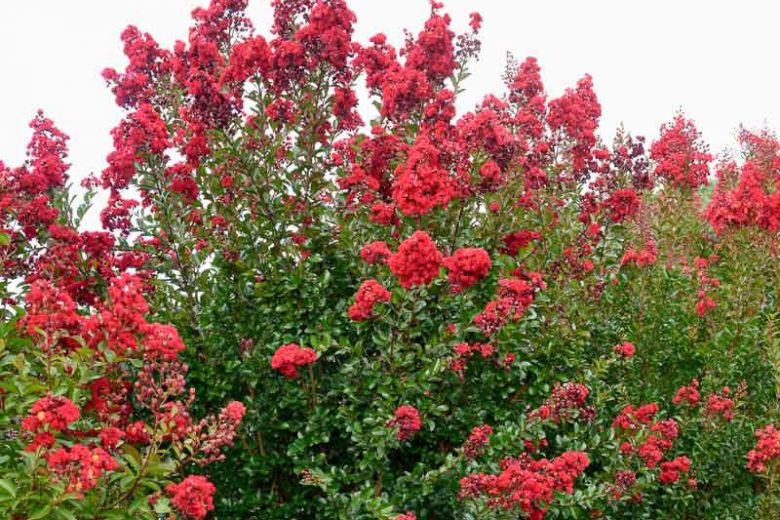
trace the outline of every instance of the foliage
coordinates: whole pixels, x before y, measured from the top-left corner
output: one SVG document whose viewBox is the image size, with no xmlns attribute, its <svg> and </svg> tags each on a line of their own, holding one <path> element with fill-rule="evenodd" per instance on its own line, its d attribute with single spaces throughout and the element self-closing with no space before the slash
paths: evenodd
<svg viewBox="0 0 780 520">
<path fill-rule="evenodd" d="M 106 232 L 77 232 L 80 209 L 67 197 L 64 136 L 39 114 L 25 167 L 3 168 L 4 279 L 8 293 L 3 360 L 3 427 L 16 432 L 39 398 L 66 397 L 82 410 L 78 432 L 56 427 L 56 446 L 96 446 L 114 418 L 102 419 L 86 390 L 104 377 L 122 388 L 124 444 L 111 446 L 103 483 L 82 496 L 65 488 L 42 492 L 35 478 L 59 478 L 29 446 L 35 427 L 2 444 L 2 468 L 33 467 L 24 492 L 10 479 L 0 480 L 0 511 L 109 518 L 116 500 L 130 501 L 138 516 L 169 505 L 184 517 L 261 519 L 568 518 L 774 518 L 779 505 L 780 437 L 775 429 L 780 372 L 776 325 L 779 306 L 780 145 L 770 132 L 740 132 L 743 158 L 715 163 L 693 122 L 679 113 L 645 152 L 644 140 L 621 131 L 608 147 L 596 135 L 601 108 L 588 75 L 557 98 L 547 98 L 536 59 L 508 63 L 505 93 L 487 96 L 472 110 L 459 115 L 456 104 L 479 46 L 480 17 L 475 12 L 461 35 L 435 1 L 422 30 L 395 49 L 381 33 L 363 45 L 352 40 L 355 17 L 342 0 L 276 0 L 270 37 L 258 36 L 245 14 L 246 0 L 213 0 L 207 8 L 195 9 L 188 39 L 167 50 L 133 26 L 122 33 L 128 65 L 102 73 L 127 115 L 113 131 L 114 146 L 103 173 L 86 184 L 108 190 L 109 202 L 100 214 Z M 186 404 L 186 434 L 170 431 L 171 402 Z M 159 377 L 174 377 L 178 395 L 149 399 Z M 126 431 L 132 417 L 144 421 L 149 443 L 137 446 Z M 231 404 L 209 422 L 189 420 L 235 399 L 247 405 Z M 183 393 L 181 356 L 198 401 Z M 201 458 L 214 464 L 174 484 Z M 116 307 L 119 296 L 133 298 L 121 314 Z M 236 439 L 222 462 L 218 451 Z M 375 111 L 357 106 L 367 96 Z M 35 299 L 42 287 L 54 295 Z"/>
</svg>

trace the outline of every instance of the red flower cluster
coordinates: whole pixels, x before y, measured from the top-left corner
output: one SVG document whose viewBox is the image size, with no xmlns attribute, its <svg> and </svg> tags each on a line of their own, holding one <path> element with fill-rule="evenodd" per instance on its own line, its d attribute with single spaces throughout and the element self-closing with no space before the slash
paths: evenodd
<svg viewBox="0 0 780 520">
<path fill-rule="evenodd" d="M 62 447 L 46 455 L 46 461 L 54 474 L 68 482 L 66 491 L 81 497 L 82 493 L 96 486 L 105 472 L 114 471 L 119 467 L 117 461 L 101 448 L 89 448 L 80 444 L 76 444 L 69 448 Z"/>
<path fill-rule="evenodd" d="M 283 345 L 276 350 L 271 360 L 271 368 L 278 371 L 284 376 L 288 378 L 294 379 L 298 377 L 298 367 L 305 366 L 314 363 L 317 358 L 317 353 L 312 349 L 307 347 L 303 348 L 296 344 L 292 343 Z"/>
<path fill-rule="evenodd" d="M 662 462 L 660 466 L 659 482 L 663 484 L 672 484 L 678 481 L 681 473 L 687 474 L 690 470 L 691 462 L 689 458 L 684 456 L 679 456 L 670 461 Z"/>
<path fill-rule="evenodd" d="M 626 265 L 632 263 L 636 264 L 639 267 L 644 267 L 652 265 L 658 260 L 658 252 L 656 244 L 654 240 L 647 240 L 644 248 L 638 251 L 633 248 L 629 248 L 624 254 L 621 260 L 621 265 Z"/>
<path fill-rule="evenodd" d="M 449 78 L 457 66 L 455 59 L 453 41 L 455 34 L 449 29 L 450 19 L 449 15 L 439 15 L 436 11 L 437 4 L 433 4 L 433 12 L 414 42 L 410 42 L 405 50 L 406 58 L 406 67 L 426 72 L 430 83 L 435 85 Z"/>
<path fill-rule="evenodd" d="M 503 252 L 511 256 L 516 256 L 521 249 L 525 249 L 532 241 L 539 240 L 543 237 L 541 235 L 538 231 L 520 230 L 508 234 L 503 237 L 504 247 Z"/>
<path fill-rule="evenodd" d="M 571 162 L 574 173 L 581 173 L 592 159 L 592 150 L 597 141 L 596 132 L 601 114 L 601 107 L 593 90 L 592 78 L 587 75 L 579 80 L 575 90 L 567 89 L 565 94 L 549 103 L 548 123 L 552 131 L 563 130 L 573 143 L 571 150 Z"/>
<path fill-rule="evenodd" d="M 749 471 L 756 473 L 762 473 L 767 471 L 767 465 L 776 459 L 780 459 L 780 430 L 776 429 L 773 424 L 769 424 L 765 428 L 756 430 L 755 435 L 757 441 L 754 449 L 750 450 L 747 455 L 748 460 L 747 467 Z"/>
<path fill-rule="evenodd" d="M 395 411 L 394 418 L 387 422 L 389 428 L 397 428 L 395 436 L 400 441 L 404 441 L 412 437 L 422 426 L 418 410 L 414 407 L 409 405 L 401 405 Z"/>
<path fill-rule="evenodd" d="M 634 190 L 630 189 L 622 189 L 614 191 L 607 199 L 603 201 L 602 206 L 607 212 L 608 217 L 614 222 L 619 223 L 633 217 L 639 210 L 640 204 L 640 200 L 637 194 Z"/>
<path fill-rule="evenodd" d="M 196 426 L 194 430 L 198 438 L 197 448 L 199 453 L 197 463 L 201 466 L 217 461 L 224 460 L 225 455 L 219 451 L 224 447 L 232 445 L 237 430 L 246 412 L 246 408 L 241 402 L 232 401 L 222 409 L 216 419 L 212 415 L 207 419 L 202 420 Z"/>
<path fill-rule="evenodd" d="M 615 497 L 618 498 L 635 484 L 637 479 L 635 472 L 627 470 L 616 471 L 615 478 L 615 482 L 616 486 L 615 493 Z"/>
<path fill-rule="evenodd" d="M 694 260 L 699 288 L 697 294 L 696 312 L 699 317 L 704 316 L 707 311 L 715 307 L 715 301 L 710 297 L 709 293 L 715 288 L 719 287 L 720 283 L 718 279 L 710 276 L 708 270 L 708 265 L 718 257 L 708 259 L 697 256 Z"/>
<path fill-rule="evenodd" d="M 214 510 L 213 495 L 216 490 L 215 486 L 204 477 L 199 475 L 190 475 L 181 482 L 169 484 L 166 488 L 166 491 L 171 498 L 171 502 L 176 509 L 185 517 L 197 520 L 202 520 L 207 516 L 208 512 Z"/>
<path fill-rule="evenodd" d="M 725 162 L 717 171 L 718 180 L 709 204 L 703 216 L 719 234 L 729 229 L 751 226 L 774 233 L 780 228 L 780 193 L 777 189 L 777 173 L 780 168 L 780 143 L 775 136 L 766 131 L 757 134 L 743 130 L 739 137 L 746 160 L 741 167 L 734 162 Z"/>
<path fill-rule="evenodd" d="M 643 444 L 640 444 L 637 449 L 637 454 L 645 463 L 648 468 L 653 468 L 661 461 L 664 452 L 668 451 L 672 446 L 672 441 L 678 437 L 679 433 L 679 427 L 675 421 L 671 419 L 667 419 L 653 424 L 650 429 L 652 433 L 648 435 Z"/>
<path fill-rule="evenodd" d="M 449 368 L 456 372 L 462 381 L 464 377 L 464 372 L 467 366 L 469 358 L 478 353 L 484 360 L 493 354 L 494 350 L 493 346 L 490 344 L 476 344 L 460 343 L 452 347 L 456 357 L 450 361 Z"/>
<path fill-rule="evenodd" d="M 615 353 L 624 358 L 630 358 L 634 356 L 635 352 L 635 347 L 633 343 L 629 342 L 624 342 L 617 345 L 612 349 Z"/>
<path fill-rule="evenodd" d="M 144 351 L 144 356 L 150 358 L 159 358 L 171 360 L 176 359 L 179 353 L 185 349 L 185 346 L 179 335 L 177 330 L 174 326 L 155 323 L 151 323 L 145 330 L 146 334 L 143 339 L 142 344 Z"/>
<path fill-rule="evenodd" d="M 528 514 L 530 520 L 541 520 L 552 502 L 556 491 L 572 494 L 574 481 L 589 465 L 588 455 L 582 452 L 565 452 L 560 456 L 551 460 L 544 459 L 534 460 L 526 453 L 515 459 L 506 459 L 501 461 L 502 472 L 497 475 L 478 473 L 469 475 L 460 481 L 460 498 L 476 498 L 482 495 L 486 495 L 488 507 L 509 510 L 519 509 Z"/>
<path fill-rule="evenodd" d="M 377 281 L 372 278 L 363 282 L 356 293 L 355 299 L 355 303 L 350 306 L 348 310 L 349 318 L 357 322 L 360 322 L 371 316 L 373 312 L 374 305 L 380 302 L 390 302 L 391 295 L 389 291 Z"/>
<path fill-rule="evenodd" d="M 569 382 L 562 384 L 556 384 L 553 388 L 550 397 L 538 408 L 532 411 L 528 415 L 529 419 L 551 420 L 556 424 L 567 421 L 574 416 L 584 421 L 589 421 L 593 419 L 596 413 L 595 408 L 591 407 L 585 407 L 585 403 L 589 394 L 588 388 L 581 383 Z"/>
<path fill-rule="evenodd" d="M 411 512 L 406 512 L 395 517 L 395 520 L 417 520 L 415 513 Z"/>
<path fill-rule="evenodd" d="M 22 422 L 22 428 L 29 431 L 36 433 L 48 426 L 51 430 L 61 431 L 66 429 L 69 425 L 79 419 L 80 412 L 77 406 L 70 400 L 62 396 L 47 396 L 38 400 L 33 404 L 30 415 L 25 418 Z"/>
<path fill-rule="evenodd" d="M 708 164 L 712 159 L 707 147 L 701 140 L 700 134 L 691 120 L 686 119 L 683 115 L 678 115 L 671 124 L 664 124 L 661 128 L 661 136 L 650 147 L 650 157 L 656 161 L 655 175 L 667 181 L 677 188 L 694 189 L 708 183 L 709 168 Z"/>
<path fill-rule="evenodd" d="M 480 280 L 488 275 L 492 265 L 489 255 L 483 248 L 462 248 L 455 251 L 452 256 L 444 258 L 442 263 L 448 272 L 448 277 L 449 281 L 452 285 L 452 292 L 458 293 L 470 287 Z"/>
<path fill-rule="evenodd" d="M 515 321 L 521 318 L 525 311 L 533 302 L 537 290 L 546 288 L 545 284 L 538 273 L 530 273 L 525 280 L 516 278 L 499 280 L 497 299 L 488 302 L 483 312 L 476 315 L 472 321 L 486 335 L 490 335 L 498 331 L 509 321 Z"/>
<path fill-rule="evenodd" d="M 410 150 L 407 160 L 396 168 L 393 186 L 393 199 L 400 212 L 407 216 L 415 216 L 424 215 L 430 212 L 437 206 L 445 207 L 457 194 L 455 187 L 447 171 L 441 166 L 438 149 L 425 137 L 419 137 Z"/>
<path fill-rule="evenodd" d="M 429 235 L 423 231 L 415 231 L 411 236 L 400 244 L 396 253 L 392 254 L 389 259 L 388 264 L 392 273 L 399 278 L 399 283 L 403 288 L 408 289 L 416 285 L 427 285 L 438 276 L 442 262 L 443 256 Z"/>
<path fill-rule="evenodd" d="M 727 397 L 731 392 L 730 387 L 724 387 L 719 395 L 714 393 L 708 396 L 705 407 L 705 415 L 712 417 L 715 417 L 719 415 L 728 421 L 733 420 L 734 416 L 733 412 L 734 406 L 734 400 Z"/>
<path fill-rule="evenodd" d="M 362 249 L 360 253 L 363 260 L 370 264 L 376 264 L 378 263 L 382 264 L 386 263 L 391 254 L 391 252 L 387 244 L 382 241 L 375 241 L 365 245 Z"/>
<path fill-rule="evenodd" d="M 463 446 L 463 452 L 465 457 L 469 459 L 474 459 L 479 453 L 482 447 L 488 444 L 490 437 L 493 433 L 492 426 L 485 424 L 473 428 L 468 438 Z"/>
<path fill-rule="evenodd" d="M 628 456 L 636 449 L 636 453 L 649 469 L 655 468 L 663 458 L 663 454 L 672 447 L 672 441 L 679 436 L 679 427 L 676 421 L 669 419 L 652 422 L 659 408 L 655 402 L 635 408 L 631 405 L 626 406 L 622 412 L 613 420 L 612 428 L 633 438 L 640 437 L 636 447 L 628 440 L 621 445 L 621 452 Z M 639 436 L 640 432 L 644 435 Z"/>
<path fill-rule="evenodd" d="M 115 449 L 119 443 L 125 436 L 125 432 L 119 428 L 111 426 L 102 429 L 99 434 L 100 441 L 103 448 L 111 450 Z"/>
<path fill-rule="evenodd" d="M 614 420 L 612 426 L 613 429 L 619 428 L 627 432 L 631 435 L 637 430 L 643 426 L 649 424 L 653 419 L 659 408 L 658 403 L 652 403 L 635 408 L 633 405 L 627 405 L 622 411 Z"/>
<path fill-rule="evenodd" d="M 687 404 L 693 407 L 698 406 L 700 398 L 699 386 L 699 382 L 697 379 L 693 379 L 690 385 L 679 388 L 676 394 L 672 400 L 672 403 L 676 405 Z"/>
</svg>

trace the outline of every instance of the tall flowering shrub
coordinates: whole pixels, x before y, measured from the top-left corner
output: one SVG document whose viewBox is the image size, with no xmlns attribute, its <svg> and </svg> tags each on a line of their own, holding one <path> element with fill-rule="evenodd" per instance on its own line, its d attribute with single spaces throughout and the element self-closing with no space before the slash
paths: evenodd
<svg viewBox="0 0 780 520">
<path fill-rule="evenodd" d="M 12 170 L 3 166 L 2 251 L 3 321 L 0 340 L 0 425 L 2 433 L 0 514 L 5 518 L 126 518 L 127 514 L 148 518 L 180 514 L 182 518 L 202 519 L 214 508 L 212 497 L 215 487 L 204 476 L 186 475 L 195 468 L 224 459 L 223 448 L 232 444 L 245 412 L 245 405 L 233 400 L 218 413 L 198 420 L 192 413 L 196 390 L 188 387 L 185 378 L 188 367 L 178 356 L 186 348 L 175 326 L 148 321 L 152 312 L 146 302 L 150 272 L 129 273 L 130 267 L 143 267 L 136 253 L 124 254 L 113 249 L 114 238 L 106 232 L 78 232 L 68 201 L 65 135 L 40 113 L 32 123 L 33 135 L 25 164 Z M 182 502 L 180 490 L 195 480 L 202 484 L 187 491 L 187 500 Z M 25 284 L 20 300 L 13 287 Z"/>
<path fill-rule="evenodd" d="M 558 95 L 546 91 L 537 59 L 508 60 L 504 89 L 467 108 L 459 100 L 480 45 L 481 16 L 454 21 L 433 1 L 429 17 L 400 43 L 378 33 L 366 42 L 354 41 L 355 16 L 343 0 L 274 0 L 269 32 L 258 31 L 246 15 L 247 0 L 216 0 L 194 11 L 187 38 L 166 49 L 135 26 L 120 35 L 128 62 L 102 74 L 125 115 L 112 132 L 114 147 L 102 172 L 85 184 L 108 192 L 100 233 L 79 230 L 84 207 L 71 208 L 66 195 L 65 135 L 39 114 L 24 167 L 0 167 L 5 315 L 3 422 L 16 433 L 3 464 L 33 464 L 25 493 L 10 479 L 0 480 L 0 506 L 22 518 L 33 509 L 108 517 L 123 506 L 140 515 L 173 513 L 183 518 L 661 518 L 772 518 L 777 510 L 777 435 L 780 358 L 776 336 L 780 280 L 777 247 L 780 146 L 771 132 L 740 132 L 741 160 L 713 158 L 694 122 L 680 113 L 649 142 L 621 130 L 609 144 L 597 134 L 601 110 L 593 78 L 586 76 Z M 54 492 L 40 489 L 39 477 L 53 483 Z"/>
</svg>

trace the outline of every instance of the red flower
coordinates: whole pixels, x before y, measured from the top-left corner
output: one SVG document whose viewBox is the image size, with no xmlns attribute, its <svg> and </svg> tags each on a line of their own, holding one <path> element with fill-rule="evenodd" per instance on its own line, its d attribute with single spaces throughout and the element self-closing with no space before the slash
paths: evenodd
<svg viewBox="0 0 780 520">
<path fill-rule="evenodd" d="M 521 230 L 507 234 L 503 237 L 504 247 L 503 252 L 511 256 L 516 256 L 520 250 L 526 248 L 532 241 L 541 239 L 541 235 L 538 231 Z"/>
<path fill-rule="evenodd" d="M 64 430 L 72 423 L 79 419 L 80 415 L 79 409 L 73 402 L 66 398 L 61 396 L 48 396 L 39 399 L 33 404 L 30 415 L 25 418 L 22 422 L 22 428 L 32 432 L 37 432 L 45 426 L 49 426 L 52 430 Z"/>
<path fill-rule="evenodd" d="M 642 425 L 646 425 L 650 423 L 655 415 L 658 411 L 659 407 L 657 403 L 652 403 L 635 408 L 631 405 L 626 406 L 623 410 L 614 420 L 612 426 L 613 430 L 619 428 L 623 430 L 631 432 L 638 429 Z"/>
<path fill-rule="evenodd" d="M 393 185 L 393 199 L 400 212 L 407 216 L 416 216 L 428 214 L 437 206 L 445 207 L 451 199 L 457 195 L 455 187 L 447 171 L 439 163 L 439 151 L 425 136 L 418 138 L 410 151 L 406 162 L 399 165 L 395 171 L 395 179 Z"/>
<path fill-rule="evenodd" d="M 223 412 L 226 418 L 231 422 L 240 423 L 244 416 L 246 411 L 246 408 L 244 404 L 238 401 L 232 401 L 224 408 Z"/>
<path fill-rule="evenodd" d="M 294 344 L 286 344 L 278 348 L 272 357 L 271 362 L 271 366 L 273 370 L 277 370 L 286 377 L 293 379 L 298 377 L 298 368 L 313 363 L 317 358 L 316 352 L 310 348 L 303 348 L 298 345 Z"/>
<path fill-rule="evenodd" d="M 541 520 L 554 498 L 556 491 L 569 494 L 573 493 L 573 481 L 588 467 L 589 461 L 587 454 L 580 452 L 565 452 L 561 456 L 551 460 L 546 459 L 534 460 L 526 453 L 515 459 L 506 459 L 501 461 L 502 472 L 496 476 L 479 473 L 469 475 L 460 481 L 459 498 L 476 498 L 483 494 L 488 497 L 487 504 L 489 508 L 499 508 L 508 510 L 519 509 L 528 514 L 530 519 Z"/>
<path fill-rule="evenodd" d="M 575 412 L 580 420 L 585 421 L 592 419 L 595 415 L 595 409 L 584 406 L 590 391 L 584 384 L 573 382 L 567 382 L 563 384 L 557 384 L 553 387 L 550 398 L 545 400 L 543 404 L 537 409 L 532 411 L 528 414 L 528 418 L 538 418 L 542 420 L 552 419 L 555 424 L 570 419 Z"/>
<path fill-rule="evenodd" d="M 677 188 L 695 189 L 708 183 L 709 168 L 708 164 L 712 159 L 707 147 L 701 140 L 700 134 L 692 122 L 682 115 L 678 115 L 671 124 L 664 124 L 661 128 L 661 136 L 650 147 L 650 157 L 656 161 L 655 175 L 667 181 Z"/>
<path fill-rule="evenodd" d="M 658 256 L 658 252 L 656 244 L 654 240 L 648 240 L 644 248 L 638 251 L 633 248 L 628 249 L 621 260 L 621 266 L 634 263 L 639 267 L 645 267 L 654 264 L 657 260 Z"/>
<path fill-rule="evenodd" d="M 640 204 L 639 197 L 633 189 L 620 189 L 612 193 L 601 205 L 608 211 L 609 218 L 614 222 L 619 223 L 634 216 L 638 212 Z"/>
<path fill-rule="evenodd" d="M 416 39 L 408 44 L 406 51 L 406 67 L 424 72 L 432 84 L 438 84 L 450 77 L 457 66 L 455 59 L 455 49 L 453 42 L 455 35 L 449 28 L 450 18 L 447 14 L 442 16 L 436 12 L 438 4 L 433 4 L 431 17 L 425 22 L 424 29 L 418 35 Z"/>
<path fill-rule="evenodd" d="M 448 271 L 448 278 L 453 287 L 452 291 L 456 293 L 460 292 L 470 287 L 483 278 L 487 276 L 491 268 L 491 261 L 487 251 L 481 248 L 461 248 L 456 251 L 453 256 L 445 258 L 442 263 Z"/>
<path fill-rule="evenodd" d="M 391 254 L 391 252 L 387 244 L 382 241 L 375 241 L 365 245 L 360 252 L 362 258 L 369 264 L 386 263 Z"/>
<path fill-rule="evenodd" d="M 207 516 L 208 512 L 214 510 L 213 495 L 216 490 L 215 486 L 204 477 L 199 475 L 190 475 L 180 483 L 176 484 L 170 484 L 166 487 L 166 491 L 171 498 L 171 502 L 176 509 L 186 517 L 201 520 Z"/>
<path fill-rule="evenodd" d="M 175 327 L 171 325 L 152 323 L 146 327 L 145 335 L 142 342 L 144 349 L 144 355 L 149 358 L 160 358 L 169 360 L 176 359 L 179 351 L 180 352 L 186 348 Z"/>
<path fill-rule="evenodd" d="M 613 350 L 617 354 L 625 358 L 630 358 L 634 356 L 635 352 L 635 347 L 632 343 L 628 342 L 624 342 L 615 346 Z"/>
<path fill-rule="evenodd" d="M 41 447 L 46 448 L 50 448 L 56 443 L 56 439 L 52 433 L 44 431 L 35 434 L 33 440 L 25 449 L 25 451 L 30 452 L 34 452 Z"/>
<path fill-rule="evenodd" d="M 724 387 L 722 390 L 720 395 L 714 393 L 708 396 L 706 403 L 705 414 L 712 417 L 714 416 L 721 415 L 726 421 L 731 421 L 734 417 L 733 413 L 734 403 L 733 399 L 726 397 L 731 393 L 729 387 Z"/>
<path fill-rule="evenodd" d="M 115 449 L 121 439 L 125 436 L 125 432 L 118 428 L 114 427 L 105 427 L 100 431 L 99 436 L 102 446 L 107 449 Z"/>
<path fill-rule="evenodd" d="M 52 471 L 68 482 L 66 491 L 81 497 L 83 492 L 95 487 L 104 473 L 116 470 L 119 466 L 115 459 L 100 447 L 91 449 L 83 445 L 77 444 L 67 448 L 63 447 L 47 455 L 46 460 Z"/>
<path fill-rule="evenodd" d="M 369 218 L 370 221 L 378 224 L 385 225 L 393 224 L 398 220 L 395 213 L 395 206 L 391 204 L 379 202 L 372 205 L 370 209 Z"/>
<path fill-rule="evenodd" d="M 409 405 L 401 405 L 395 411 L 394 418 L 388 422 L 388 427 L 397 427 L 396 438 L 400 441 L 405 441 L 414 435 L 421 427 L 421 422 L 418 410 L 414 407 Z"/>
<path fill-rule="evenodd" d="M 680 477 L 680 473 L 689 473 L 691 462 L 686 456 L 679 456 L 671 461 L 661 463 L 660 467 L 661 471 L 659 477 L 659 482 L 663 484 L 672 484 L 678 481 Z"/>
<path fill-rule="evenodd" d="M 548 122 L 551 130 L 563 130 L 572 141 L 571 156 L 573 170 L 578 173 L 583 171 L 592 159 L 592 149 L 597 142 L 596 133 L 601 112 L 601 107 L 593 90 L 592 78 L 588 75 L 579 80 L 575 89 L 567 89 L 564 95 L 549 102 L 549 109 Z"/>
<path fill-rule="evenodd" d="M 467 440 L 463 446 L 464 457 L 471 459 L 475 458 L 482 447 L 488 444 L 490 436 L 493 434 L 493 430 L 491 426 L 487 424 L 473 428 Z"/>
<path fill-rule="evenodd" d="M 470 14 L 470 20 L 469 24 L 473 31 L 477 32 L 480 30 L 483 19 L 479 12 L 474 12 Z"/>
<path fill-rule="evenodd" d="M 756 473 L 765 472 L 767 469 L 766 464 L 775 459 L 780 458 L 780 430 L 777 430 L 773 424 L 769 424 L 764 429 L 758 429 L 755 433 L 755 437 L 758 439 L 754 448 L 748 452 L 747 456 L 748 460 L 747 467 L 749 471 Z"/>
<path fill-rule="evenodd" d="M 678 405 L 686 403 L 693 407 L 697 406 L 699 404 L 700 394 L 698 390 L 699 382 L 697 379 L 693 379 L 690 385 L 679 388 L 675 396 L 672 400 L 672 403 Z"/>
<path fill-rule="evenodd" d="M 143 445 L 149 442 L 151 437 L 144 422 L 139 420 L 128 425 L 125 430 L 126 438 L 128 443 Z"/>
<path fill-rule="evenodd" d="M 370 279 L 363 282 L 356 293 L 355 302 L 348 310 L 348 314 L 351 319 L 357 322 L 361 322 L 372 315 L 375 303 L 390 301 L 391 293 L 375 279 Z"/>
<path fill-rule="evenodd" d="M 618 486 L 624 491 L 633 486 L 636 482 L 636 474 L 631 471 L 627 471 L 619 471 L 616 473 L 615 480 Z"/>
<path fill-rule="evenodd" d="M 442 262 L 442 255 L 435 244 L 427 233 L 423 231 L 415 231 L 411 236 L 400 244 L 398 251 L 390 256 L 388 264 L 392 273 L 399 278 L 399 282 L 402 287 L 408 289 L 416 285 L 427 285 L 438 276 Z"/>
</svg>

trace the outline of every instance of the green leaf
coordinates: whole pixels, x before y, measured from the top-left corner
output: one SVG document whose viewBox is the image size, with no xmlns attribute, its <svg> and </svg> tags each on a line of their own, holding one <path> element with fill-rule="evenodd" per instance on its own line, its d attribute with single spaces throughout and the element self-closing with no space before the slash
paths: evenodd
<svg viewBox="0 0 780 520">
<path fill-rule="evenodd" d="M 36 520 L 46 518 L 48 518 L 52 510 L 50 505 L 47 504 L 40 508 L 35 511 L 27 520 Z"/>
<path fill-rule="evenodd" d="M 17 489 L 15 485 L 9 481 L 5 479 L 0 479 L 0 489 L 2 489 L 10 495 L 15 498 L 17 494 Z"/>
<path fill-rule="evenodd" d="M 78 520 L 76 516 L 74 514 L 67 510 L 60 508 L 62 507 L 57 507 L 59 508 L 55 510 L 55 512 L 59 517 L 64 519 L 67 520 Z"/>
</svg>

